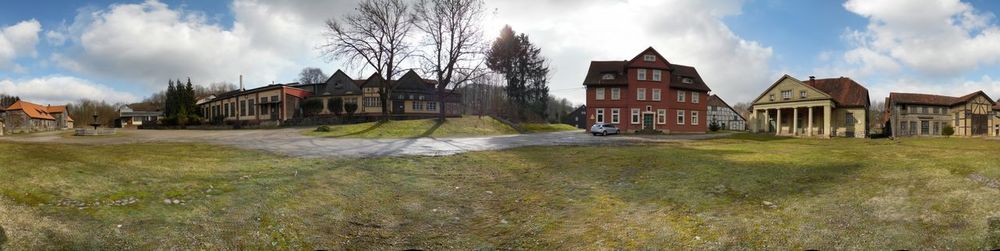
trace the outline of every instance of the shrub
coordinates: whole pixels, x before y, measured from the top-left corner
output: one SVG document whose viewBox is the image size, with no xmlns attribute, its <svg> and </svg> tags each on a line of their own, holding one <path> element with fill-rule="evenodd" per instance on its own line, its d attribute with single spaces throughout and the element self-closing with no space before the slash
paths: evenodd
<svg viewBox="0 0 1000 251">
<path fill-rule="evenodd" d="M 353 116 L 356 111 L 357 111 L 358 107 L 357 103 L 346 103 L 344 106 L 347 117 L 349 121 Z"/>
<path fill-rule="evenodd" d="M 328 106 L 329 110 L 337 116 L 339 116 L 343 113 L 343 109 L 344 103 L 342 98 L 340 97 L 335 97 L 333 98 L 328 100 Z"/>
<path fill-rule="evenodd" d="M 302 102 L 301 107 L 306 116 L 312 116 L 318 114 L 322 111 L 324 105 L 322 101 L 318 99 L 309 99 Z"/>
<path fill-rule="evenodd" d="M 314 131 L 319 132 L 330 132 L 331 130 L 331 128 L 330 127 L 326 125 L 321 125 L 323 126 L 320 126 Z"/>
<path fill-rule="evenodd" d="M 721 127 L 718 123 L 714 122 L 711 122 L 709 126 L 709 130 L 715 132 L 720 130 L 721 128 Z"/>
<path fill-rule="evenodd" d="M 942 135 L 946 136 L 950 136 L 954 135 L 955 132 L 953 127 L 949 125 L 942 128 Z"/>
</svg>

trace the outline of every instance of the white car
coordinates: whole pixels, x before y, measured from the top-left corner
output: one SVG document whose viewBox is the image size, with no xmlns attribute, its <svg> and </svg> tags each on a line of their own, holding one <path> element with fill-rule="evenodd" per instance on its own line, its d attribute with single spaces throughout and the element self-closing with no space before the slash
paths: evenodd
<svg viewBox="0 0 1000 251">
<path fill-rule="evenodd" d="M 620 133 L 619 128 L 612 124 L 598 123 L 596 124 L 595 124 L 591 127 L 590 131 L 594 136 L 601 135 L 618 134 Z"/>
</svg>

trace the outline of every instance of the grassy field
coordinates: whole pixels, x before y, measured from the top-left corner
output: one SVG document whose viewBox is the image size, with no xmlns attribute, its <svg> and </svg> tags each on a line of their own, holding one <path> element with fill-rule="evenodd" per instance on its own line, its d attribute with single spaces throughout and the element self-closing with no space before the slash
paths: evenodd
<svg viewBox="0 0 1000 251">
<path fill-rule="evenodd" d="M 520 125 L 523 129 L 529 133 L 555 132 L 564 131 L 568 131 L 581 130 L 571 125 L 565 124 L 553 124 L 531 123 L 526 123 Z"/>
<path fill-rule="evenodd" d="M 374 122 L 344 125 L 332 125 L 329 132 L 322 132 L 314 130 L 306 131 L 304 135 L 322 137 L 371 138 L 407 138 L 430 137 L 447 137 L 514 134 L 518 133 L 515 129 L 490 117 L 483 117 L 468 116 L 459 118 L 449 118 L 443 123 L 439 123 L 434 119 L 408 120 L 391 121 L 382 123 Z"/>
<path fill-rule="evenodd" d="M 726 139 L 638 146 L 560 147 L 534 147 L 442 157 L 402 157 L 355 160 L 303 160 L 208 145 L 164 144 L 81 146 L 0 143 L 0 224 L 6 231 L 8 249 L 394 249 L 581 249 L 585 250 L 630 249 L 716 250 L 857 249 L 983 250 L 1000 246 L 1000 141 L 976 139 L 830 140 L 789 139 L 740 134 Z"/>
</svg>

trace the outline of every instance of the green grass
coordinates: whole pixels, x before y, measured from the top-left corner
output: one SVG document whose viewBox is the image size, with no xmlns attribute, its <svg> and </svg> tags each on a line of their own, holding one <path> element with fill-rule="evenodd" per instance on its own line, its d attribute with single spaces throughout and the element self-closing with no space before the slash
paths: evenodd
<svg viewBox="0 0 1000 251">
<path fill-rule="evenodd" d="M 608 250 L 612 249 L 721 250 L 819 250 L 926 249 L 981 250 L 1000 247 L 1000 229 L 988 230 L 988 219 L 1000 216 L 1000 191 L 988 182 L 1000 180 L 1000 141 L 979 139 L 908 138 L 897 141 L 848 139 L 792 139 L 738 133 L 726 139 L 636 146 L 535 147 L 471 153 L 445 157 L 399 157 L 352 160 L 303 160 L 217 146 L 182 144 L 144 144 L 101 146 L 0 143 L 0 222 L 10 239 L 6 247 L 13 250 L 86 249 L 391 249 L 459 249 Z M 128 206 L 93 205 L 97 202 L 133 197 L 140 201 Z M 62 199 L 88 203 L 85 208 L 57 205 Z M 183 205 L 164 205 L 165 197 L 186 200 Z"/>
<path fill-rule="evenodd" d="M 468 116 L 459 118 L 449 118 L 443 123 L 438 123 L 435 119 L 405 120 L 391 121 L 382 123 L 374 122 L 344 125 L 332 125 L 329 132 L 322 132 L 311 130 L 302 133 L 307 136 L 355 138 L 404 138 L 437 137 L 479 136 L 492 135 L 517 134 L 515 129 L 501 122 L 489 117 L 482 117 Z"/>
<path fill-rule="evenodd" d="M 523 129 L 529 133 L 557 132 L 562 131 L 570 131 L 581 130 L 571 125 L 565 124 L 554 124 L 532 123 L 524 123 L 520 125 Z"/>
</svg>

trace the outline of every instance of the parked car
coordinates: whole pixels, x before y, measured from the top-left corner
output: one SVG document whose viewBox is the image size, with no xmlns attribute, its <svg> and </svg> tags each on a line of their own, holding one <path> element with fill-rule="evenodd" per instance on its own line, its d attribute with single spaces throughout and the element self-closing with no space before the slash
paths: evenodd
<svg viewBox="0 0 1000 251">
<path fill-rule="evenodd" d="M 595 136 L 599 135 L 603 135 L 605 136 L 611 134 L 619 134 L 620 132 L 619 128 L 612 124 L 596 123 L 598 124 L 595 124 L 591 127 L 590 132 Z"/>
</svg>

